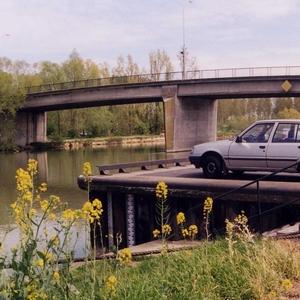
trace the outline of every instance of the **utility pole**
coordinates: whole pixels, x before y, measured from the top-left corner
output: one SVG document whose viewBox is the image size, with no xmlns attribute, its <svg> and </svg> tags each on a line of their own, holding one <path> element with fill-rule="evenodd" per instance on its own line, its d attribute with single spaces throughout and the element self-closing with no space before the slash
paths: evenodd
<svg viewBox="0 0 300 300">
<path fill-rule="evenodd" d="M 180 52 L 182 55 L 182 79 L 185 79 L 186 77 L 185 65 L 186 55 L 185 38 L 185 18 L 184 1 L 186 0 L 183 0 L 183 9 L 182 16 L 183 32 L 183 44 L 182 51 Z M 189 0 L 189 3 L 192 3 L 192 0 Z"/>
</svg>

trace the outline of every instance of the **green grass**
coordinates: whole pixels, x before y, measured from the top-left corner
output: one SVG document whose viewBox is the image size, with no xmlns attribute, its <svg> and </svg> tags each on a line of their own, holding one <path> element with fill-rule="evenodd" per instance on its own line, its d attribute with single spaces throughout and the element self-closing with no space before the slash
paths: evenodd
<svg viewBox="0 0 300 300">
<path fill-rule="evenodd" d="M 117 279 L 116 286 L 116 295 L 110 299 L 129 299 L 133 300 L 148 299 L 176 299 L 180 300 L 205 299 L 213 300 L 228 299 L 270 299 L 270 293 L 275 292 L 277 296 L 287 293 L 282 286 L 283 281 L 297 279 L 300 273 L 300 255 L 297 245 L 291 241 L 277 241 L 256 239 L 254 243 L 247 243 L 243 241 L 236 242 L 233 246 L 233 253 L 229 253 L 228 240 L 220 239 L 214 242 L 205 242 L 194 250 L 183 250 L 176 252 L 147 257 L 134 262 L 128 265 L 121 265 L 115 260 L 98 261 L 96 274 L 104 280 L 104 276 L 114 275 Z M 81 276 L 83 270 L 79 269 L 74 270 L 74 284 L 82 294 L 88 295 L 88 291 L 82 283 Z M 104 299 L 104 286 L 100 284 L 98 292 L 99 299 Z"/>
</svg>

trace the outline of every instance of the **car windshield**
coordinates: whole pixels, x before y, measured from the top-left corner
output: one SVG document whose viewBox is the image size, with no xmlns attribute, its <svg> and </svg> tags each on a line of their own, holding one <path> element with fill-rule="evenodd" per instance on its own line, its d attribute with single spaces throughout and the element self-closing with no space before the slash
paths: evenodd
<svg viewBox="0 0 300 300">
<path fill-rule="evenodd" d="M 243 142 L 261 142 L 263 143 L 268 141 L 270 135 L 274 125 L 274 123 L 259 123 L 261 124 L 257 124 L 250 128 L 247 132 L 243 134 L 242 138 Z"/>
</svg>

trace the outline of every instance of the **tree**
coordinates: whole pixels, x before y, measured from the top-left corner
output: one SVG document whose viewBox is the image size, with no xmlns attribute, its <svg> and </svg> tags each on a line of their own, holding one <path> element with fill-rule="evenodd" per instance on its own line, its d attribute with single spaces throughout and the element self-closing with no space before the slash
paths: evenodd
<svg viewBox="0 0 300 300">
<path fill-rule="evenodd" d="M 150 68 L 150 74 L 152 75 L 152 79 L 156 81 L 167 79 L 169 73 L 173 71 L 173 67 L 169 57 L 165 51 L 155 50 L 157 51 L 154 51 L 150 52 L 149 56 Z M 165 78 L 161 78 L 162 74 L 160 73 L 164 73 Z"/>
<path fill-rule="evenodd" d="M 296 109 L 292 108 L 288 109 L 289 108 L 284 108 L 283 110 L 278 113 L 278 118 L 283 119 L 300 119 L 300 114 Z"/>
<path fill-rule="evenodd" d="M 1 148 L 10 148 L 13 146 L 15 130 L 15 125 L 14 123 L 17 110 L 21 107 L 25 98 L 25 90 L 19 85 L 23 82 L 20 79 L 20 75 L 13 74 L 0 70 L 0 140 Z"/>
</svg>

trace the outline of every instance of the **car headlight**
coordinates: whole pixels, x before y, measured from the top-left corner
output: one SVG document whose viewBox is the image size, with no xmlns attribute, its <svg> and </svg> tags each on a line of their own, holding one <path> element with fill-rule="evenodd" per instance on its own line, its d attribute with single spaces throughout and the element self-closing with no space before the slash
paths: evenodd
<svg viewBox="0 0 300 300">
<path fill-rule="evenodd" d="M 193 146 L 190 153 L 193 154 L 194 152 L 194 148 Z"/>
</svg>

